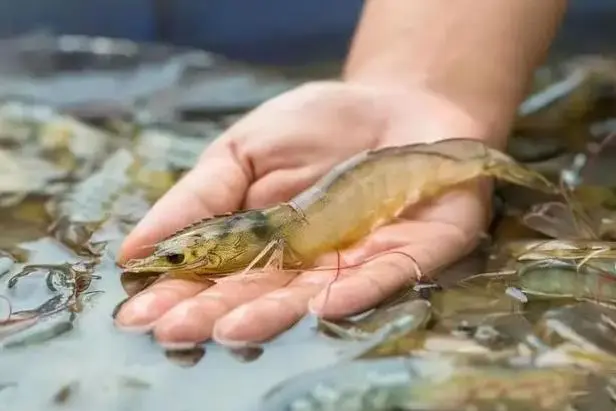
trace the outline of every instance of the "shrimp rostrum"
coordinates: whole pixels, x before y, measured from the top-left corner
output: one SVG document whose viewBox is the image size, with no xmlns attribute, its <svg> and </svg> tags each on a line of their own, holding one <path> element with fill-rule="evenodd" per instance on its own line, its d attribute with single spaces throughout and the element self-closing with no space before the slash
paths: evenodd
<svg viewBox="0 0 616 411">
<path fill-rule="evenodd" d="M 420 202 L 440 195 L 458 185 L 480 177 L 490 177 L 551 193 L 559 192 L 555 186 L 541 175 L 515 162 L 511 157 L 476 140 L 457 138 L 437 142 L 388 147 L 359 153 L 337 166 L 313 185 L 290 200 L 267 208 L 246 210 L 208 218 L 184 228 L 158 243 L 150 256 L 126 262 L 123 273 L 156 275 L 164 273 L 173 277 L 197 280 L 209 280 L 256 268 L 294 270 L 309 268 L 319 256 L 352 246 L 377 227 L 391 222 L 405 209 Z"/>
</svg>

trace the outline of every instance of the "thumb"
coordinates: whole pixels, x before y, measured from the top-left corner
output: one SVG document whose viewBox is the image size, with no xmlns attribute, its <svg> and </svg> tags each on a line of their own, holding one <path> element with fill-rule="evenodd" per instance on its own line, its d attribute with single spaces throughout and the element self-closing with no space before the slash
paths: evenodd
<svg viewBox="0 0 616 411">
<path fill-rule="evenodd" d="M 197 165 L 179 180 L 177 184 L 161 197 L 127 237 L 121 247 L 118 256 L 118 262 L 123 263 L 129 259 L 142 257 L 153 244 L 177 230 L 200 219 L 237 209 L 242 202 L 246 191 L 250 183 L 250 177 L 226 139 L 215 142 L 205 150 Z"/>
</svg>

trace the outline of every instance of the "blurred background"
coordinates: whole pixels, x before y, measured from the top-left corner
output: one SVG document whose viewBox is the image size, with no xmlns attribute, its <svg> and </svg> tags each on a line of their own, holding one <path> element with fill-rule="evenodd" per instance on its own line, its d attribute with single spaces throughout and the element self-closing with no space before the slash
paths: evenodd
<svg viewBox="0 0 616 411">
<path fill-rule="evenodd" d="M 344 56 L 362 6 L 362 0 L 250 0 L 29 0 L 0 0 L 0 36 L 9 37 L 43 29 L 54 34 L 80 34 L 84 35 L 118 37 L 140 41 L 172 43 L 178 45 L 202 48 L 235 59 L 271 64 L 303 64 L 320 60 L 340 59 Z M 612 0 L 572 0 L 564 25 L 553 48 L 554 53 L 604 52 L 613 46 L 608 43 L 616 34 L 616 2 Z"/>
</svg>

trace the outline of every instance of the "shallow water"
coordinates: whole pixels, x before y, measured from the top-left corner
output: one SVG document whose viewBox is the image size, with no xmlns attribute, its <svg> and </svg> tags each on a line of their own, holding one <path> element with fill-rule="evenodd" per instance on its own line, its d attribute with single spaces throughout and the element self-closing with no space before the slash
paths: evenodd
<svg viewBox="0 0 616 411">
<path fill-rule="evenodd" d="M 92 170 L 101 170 L 102 157 L 107 158 L 118 148 L 126 148 L 139 157 L 137 173 L 128 178 L 122 167 L 110 167 L 109 173 L 93 178 L 71 199 L 61 194 L 65 188 L 60 181 L 58 191 L 48 192 L 49 186 L 40 187 L 17 205 L 0 209 L 0 250 L 13 254 L 19 262 L 12 264 L 9 258 L 0 253 L 0 293 L 11 301 L 12 314 L 0 300 L 0 319 L 42 306 L 52 311 L 54 298 L 77 311 L 61 309 L 33 323 L 26 322 L 0 327 L 0 409 L 8 411 L 71 410 L 190 411 L 194 410 L 241 411 L 255 410 L 262 396 L 274 386 L 298 374 L 333 364 L 353 351 L 353 342 L 328 337 L 318 330 L 315 318 L 308 317 L 270 343 L 263 345 L 263 353 L 235 353 L 213 343 L 204 344 L 205 355 L 199 359 L 199 353 L 167 353 L 147 335 L 120 331 L 113 326 L 112 313 L 127 296 L 120 282 L 120 270 L 115 264 L 116 252 L 124 236 L 150 206 L 196 160 L 198 152 L 231 120 L 223 118 L 219 124 L 212 120 L 200 128 L 209 130 L 200 139 L 177 135 L 169 140 L 157 130 L 132 140 L 134 145 L 114 138 L 105 156 L 98 156 L 82 141 L 83 176 L 92 176 Z M 83 291 L 96 292 L 83 301 L 69 300 L 79 280 L 50 289 L 62 276 L 47 278 L 40 269 L 18 280 L 14 287 L 9 287 L 12 277 L 26 264 L 60 265 L 82 261 L 96 261 L 91 284 Z M 509 150 L 522 160 L 559 174 L 561 166 L 545 163 L 568 149 L 562 139 L 541 140 L 546 146 L 540 160 L 528 152 L 537 148 L 534 130 L 536 124 L 531 121 L 520 133 L 531 137 L 527 145 L 519 141 Z M 94 230 L 92 240 L 108 242 L 100 256 L 94 257 L 81 240 L 88 221 L 100 219 L 109 210 L 112 215 L 107 224 Z M 43 142 L 63 151 L 64 142 L 51 132 L 50 139 L 23 143 L 28 155 L 39 156 Z M 43 200 L 58 193 L 68 200 L 53 211 L 44 211 Z M 469 274 L 480 272 L 481 268 L 477 266 L 450 272 L 452 283 Z M 559 115 L 557 106 L 555 115 L 539 113 L 536 121 L 544 126 Z M 457 311 L 462 306 L 472 311 L 467 303 L 449 293 L 447 297 Z M 68 225 L 60 225 L 47 237 L 47 229 L 52 221 L 69 219 Z M 61 155 L 53 158 L 61 167 L 76 166 Z M 607 177 L 605 162 L 588 171 Z M 521 196 L 510 195 L 507 201 L 511 207 Z M 19 197 L 9 196 L 8 200 L 0 193 L 0 201 L 19 201 Z M 139 189 L 125 191 L 130 179 Z M 261 92 L 256 94 L 247 104 L 264 98 Z M 67 248 L 58 239 L 73 245 L 74 251 Z M 0 148 L 6 136 L 0 132 Z M 615 186 L 613 177 L 606 185 Z M 478 293 L 466 300 L 477 300 Z M 0 121 L 0 129 L 8 126 Z"/>
<path fill-rule="evenodd" d="M 120 270 L 115 263 L 116 253 L 124 237 L 147 210 L 196 160 L 200 152 L 221 130 L 220 122 L 202 122 L 200 137 L 155 125 L 127 139 L 111 133 L 105 144 L 91 150 L 84 134 L 75 133 L 66 141 L 53 130 L 44 131 L 37 125 L 18 142 L 15 130 L 30 129 L 31 125 L 14 128 L 16 117 L 6 120 L 0 126 L 0 144 L 6 144 L 8 153 L 46 159 L 57 166 L 82 172 L 77 184 L 59 182 L 57 191 L 50 192 L 18 183 L 5 189 L 25 190 L 27 197 L 12 193 L 0 198 L 5 201 L 0 220 L 0 294 L 10 302 L 10 310 L 4 300 L 0 300 L 0 321 L 26 316 L 24 322 L 0 323 L 0 400 L 2 410 L 90 409 L 95 410 L 251 410 L 268 389 L 292 375 L 335 362 L 340 342 L 317 333 L 315 320 L 308 317 L 272 343 L 264 345 L 262 354 L 234 352 L 212 343 L 204 344 L 205 354 L 201 359 L 198 352 L 166 352 L 147 335 L 127 332 L 114 328 L 112 313 L 127 296 L 120 281 Z M 89 297 L 72 301 L 79 277 L 66 279 L 63 270 L 80 262 L 94 262 L 91 284 L 75 294 Z M 24 267 L 43 265 L 20 279 L 14 278 Z M 21 168 L 17 167 L 2 178 L 18 178 Z M 106 221 L 93 229 L 92 235 L 87 234 L 91 221 Z M 56 145 L 53 151 L 41 149 L 45 142 Z M 83 148 L 75 162 L 74 143 Z M 36 309 L 45 311 L 45 315 L 27 316 Z M 106 244 L 99 256 L 96 241 Z M 15 103 L 27 112 L 32 106 Z M 48 277 L 49 268 L 55 269 L 55 276 Z M 59 220 L 53 231 L 48 229 Z"/>
<path fill-rule="evenodd" d="M 89 306 L 78 316 L 73 329 L 44 343 L 25 347 L 5 348 L 0 351 L 0 388 L 0 399 L 4 411 L 31 411 L 48 409 L 58 402 L 57 397 L 67 396 L 57 407 L 67 410 L 135 410 L 250 410 L 257 402 L 260 396 L 275 384 L 294 374 L 330 364 L 336 360 L 340 342 L 316 334 L 314 320 L 308 317 L 272 343 L 265 345 L 263 354 L 256 361 L 244 363 L 226 349 L 214 344 L 205 344 L 206 355 L 193 367 L 187 368 L 165 357 L 163 350 L 146 335 L 127 333 L 114 328 L 111 315 L 115 307 L 126 296 L 119 280 L 119 271 L 113 260 L 116 245 L 106 252 L 96 273 L 102 278 L 93 282 L 92 288 L 105 290 L 103 294 L 94 297 Z M 32 250 L 31 263 L 61 263 L 71 259 L 71 254 L 50 240 L 42 240 L 24 245 Z M 58 317 L 46 319 L 49 324 L 58 321 Z"/>
</svg>

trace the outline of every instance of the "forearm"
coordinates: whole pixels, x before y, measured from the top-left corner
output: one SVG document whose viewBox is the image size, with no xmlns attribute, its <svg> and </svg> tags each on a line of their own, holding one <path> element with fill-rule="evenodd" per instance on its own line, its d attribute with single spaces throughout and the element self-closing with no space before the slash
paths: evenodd
<svg viewBox="0 0 616 411">
<path fill-rule="evenodd" d="M 423 87 L 446 98 L 462 108 L 474 119 L 485 124 L 486 128 L 498 135 L 496 145 L 502 145 L 506 132 L 514 118 L 516 109 L 525 94 L 534 69 L 542 60 L 555 34 L 566 8 L 566 0 L 367 0 L 361 21 L 347 63 L 344 76 L 349 81 L 401 90 Z"/>
</svg>

